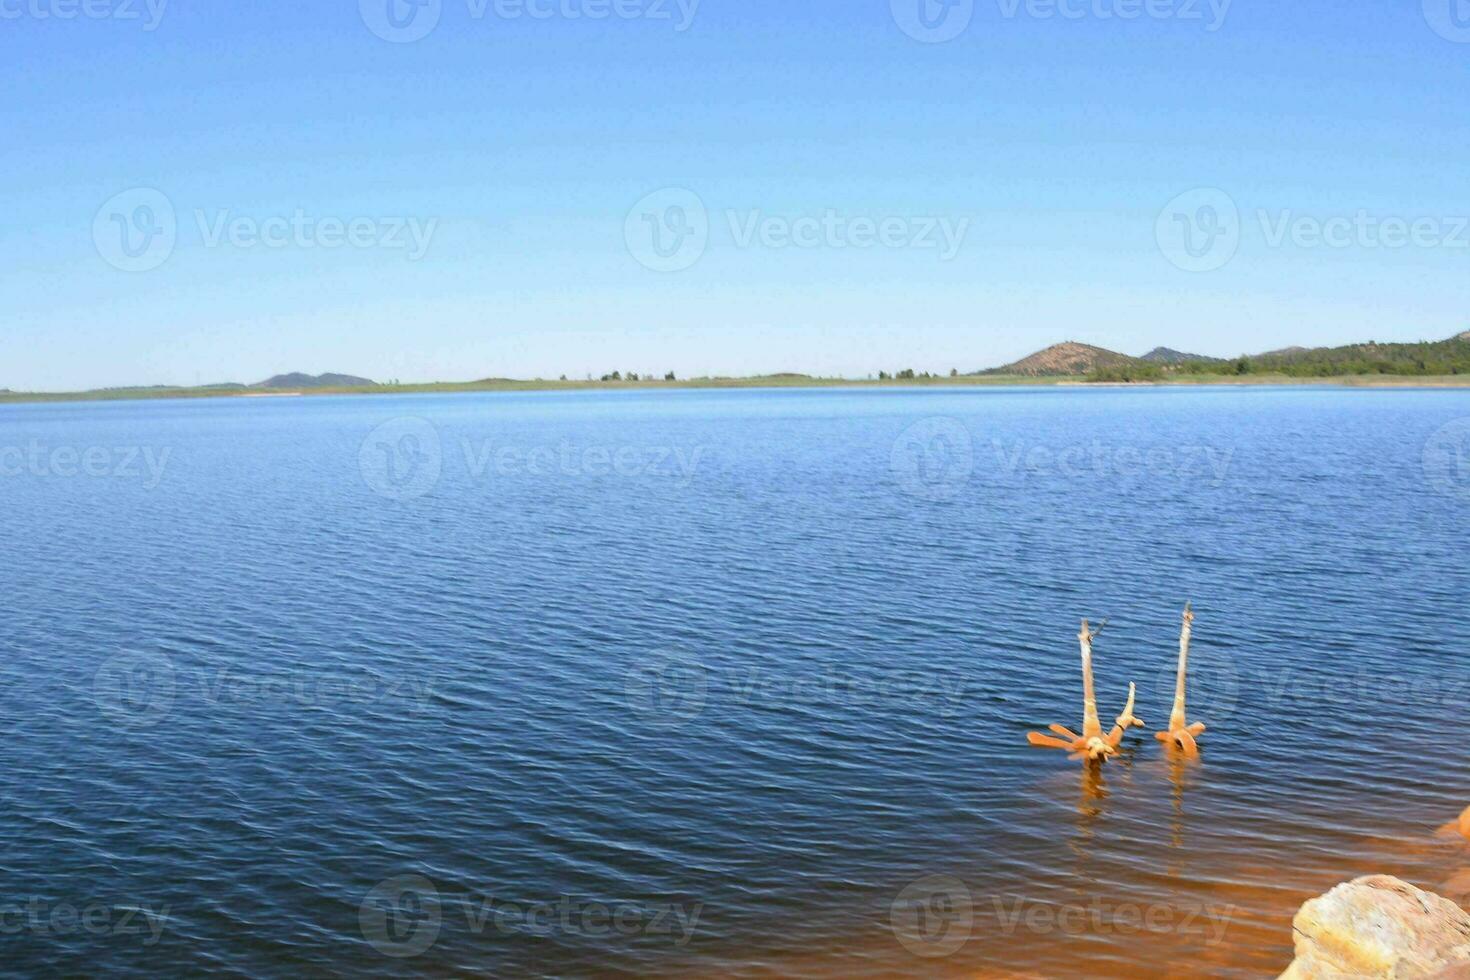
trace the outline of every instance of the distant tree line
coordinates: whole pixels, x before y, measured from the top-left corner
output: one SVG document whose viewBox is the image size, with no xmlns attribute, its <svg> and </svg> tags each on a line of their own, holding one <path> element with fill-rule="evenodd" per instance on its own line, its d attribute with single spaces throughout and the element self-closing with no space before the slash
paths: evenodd
<svg viewBox="0 0 1470 980">
<path fill-rule="evenodd" d="M 877 379 L 881 381 L 890 380 L 931 380 L 941 376 L 927 372 L 917 373 L 912 369 L 904 369 L 890 375 L 888 372 L 879 370 Z M 953 369 L 949 373 L 950 378 L 959 377 L 958 369 Z"/>
<path fill-rule="evenodd" d="M 601 382 L 618 382 L 622 381 L 637 382 L 641 380 L 655 381 L 655 376 L 651 374 L 641 376 L 636 372 L 629 372 L 625 375 L 617 370 L 599 377 Z M 678 380 L 675 372 L 669 371 L 664 375 L 663 380 L 670 382 Z M 565 376 L 561 379 L 565 381 Z"/>
<path fill-rule="evenodd" d="M 1248 376 L 1256 374 L 1306 378 L 1376 375 L 1411 376 L 1441 376 L 1470 374 L 1470 333 L 1446 341 L 1411 343 L 1366 343 L 1333 348 L 1297 349 L 1258 355 L 1245 355 L 1225 361 L 1190 360 L 1171 365 L 1162 365 L 1144 362 L 1095 369 L 1087 375 L 1087 380 L 1104 382 L 1160 380 L 1178 375 Z"/>
</svg>

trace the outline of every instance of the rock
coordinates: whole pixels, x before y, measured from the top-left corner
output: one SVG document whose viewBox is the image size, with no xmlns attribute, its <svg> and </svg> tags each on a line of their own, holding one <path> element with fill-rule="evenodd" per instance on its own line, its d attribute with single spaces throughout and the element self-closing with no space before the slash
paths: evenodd
<svg viewBox="0 0 1470 980">
<path fill-rule="evenodd" d="M 1470 980 L 1470 915 L 1452 902 L 1389 876 L 1370 876 L 1336 887 L 1325 895 L 1304 904 L 1294 920 L 1296 960 L 1280 980 L 1347 980 L 1351 978 Z"/>
<path fill-rule="evenodd" d="M 1470 840 L 1470 808 L 1467 808 L 1461 815 L 1458 822 L 1458 827 L 1459 833 Z"/>
</svg>

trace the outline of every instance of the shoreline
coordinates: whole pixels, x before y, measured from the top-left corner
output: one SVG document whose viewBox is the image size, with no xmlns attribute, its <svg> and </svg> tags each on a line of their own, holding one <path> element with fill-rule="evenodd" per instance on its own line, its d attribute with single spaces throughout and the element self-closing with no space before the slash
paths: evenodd
<svg viewBox="0 0 1470 980">
<path fill-rule="evenodd" d="M 631 391 L 786 388 L 797 389 L 851 388 L 855 389 L 1037 387 L 1108 388 L 1216 387 L 1429 388 L 1470 388 L 1470 375 L 1426 376 L 1384 375 L 1352 375 L 1316 378 L 1300 378 L 1283 375 L 1236 376 L 1200 375 L 1160 381 L 1134 382 L 1091 382 L 1080 376 L 981 375 L 919 379 L 868 379 L 822 378 L 800 375 L 776 375 L 745 378 L 701 378 L 684 380 L 596 381 L 565 381 L 490 379 L 481 381 L 347 387 L 292 388 L 273 390 L 238 388 L 134 388 L 71 392 L 0 392 L 0 404 L 18 404 L 213 398 L 261 398 L 330 395 L 389 395 L 473 393 L 486 392 Z"/>
</svg>

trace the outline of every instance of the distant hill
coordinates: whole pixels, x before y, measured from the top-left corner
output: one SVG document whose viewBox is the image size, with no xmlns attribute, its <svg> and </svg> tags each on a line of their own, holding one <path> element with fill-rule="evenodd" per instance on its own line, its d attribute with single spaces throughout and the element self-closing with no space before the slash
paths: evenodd
<svg viewBox="0 0 1470 980">
<path fill-rule="evenodd" d="M 289 390 L 319 388 L 351 388 L 376 386 L 376 382 L 363 378 L 342 374 L 326 373 L 316 376 L 300 373 L 289 373 L 276 376 L 250 386 L 255 389 L 285 389 Z"/>
<path fill-rule="evenodd" d="M 1161 346 L 1156 348 L 1144 355 L 1139 359 L 1147 362 L 1165 364 L 1177 364 L 1189 361 L 1208 363 L 1213 362 L 1221 362 L 1222 359 L 1187 353 Z"/>
<path fill-rule="evenodd" d="M 1470 330 L 1445 340 L 1410 343 L 1378 343 L 1373 341 L 1336 347 L 1308 348 L 1297 346 L 1225 360 L 1187 356 L 1182 360 L 1147 357 L 1148 365 L 1135 363 L 1135 369 L 1119 369 L 1115 366 L 1104 365 L 1089 371 L 1089 379 L 1097 381 L 1137 380 L 1163 380 L 1172 376 L 1193 374 L 1238 375 L 1266 374 L 1302 378 L 1321 378 L 1368 375 L 1423 376 L 1445 376 L 1470 374 Z"/>
<path fill-rule="evenodd" d="M 984 375 L 1015 375 L 1035 377 L 1058 377 L 1084 375 L 1091 381 L 1133 382 L 1166 380 L 1183 375 L 1238 375 L 1265 374 L 1307 378 L 1319 378 L 1370 375 L 1426 376 L 1470 375 L 1470 330 L 1445 340 L 1410 343 L 1361 343 L 1328 348 L 1288 347 L 1264 353 L 1223 359 L 1187 353 L 1161 346 L 1140 357 L 1131 357 L 1111 350 L 1071 341 L 1057 344 L 1015 362 L 977 373 Z"/>
<path fill-rule="evenodd" d="M 1050 376 L 1083 375 L 1102 368 L 1124 367 L 1138 363 L 1138 359 L 1102 348 L 1071 341 L 1054 345 L 1008 365 L 979 373 L 984 374 L 1001 374 L 1039 377 Z"/>
<path fill-rule="evenodd" d="M 1348 375 L 1447 375 L 1470 374 L 1470 330 L 1445 340 L 1413 343 L 1378 343 L 1373 341 L 1336 347 L 1301 348 L 1296 347 L 1210 364 L 1189 363 L 1183 370 L 1207 373 L 1262 374 L 1281 374 L 1293 377 L 1332 377 Z"/>
</svg>

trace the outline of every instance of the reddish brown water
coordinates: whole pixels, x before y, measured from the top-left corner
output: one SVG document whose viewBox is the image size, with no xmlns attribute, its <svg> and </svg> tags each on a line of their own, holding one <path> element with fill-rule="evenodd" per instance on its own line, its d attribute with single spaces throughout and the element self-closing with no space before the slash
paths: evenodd
<svg viewBox="0 0 1470 980">
<path fill-rule="evenodd" d="M 1012 978 L 1274 978 L 1294 959 L 1292 921 L 1301 904 L 1345 881 L 1370 874 L 1391 874 L 1470 907 L 1470 844 L 1453 825 L 1454 799 L 1444 794 L 1444 807 L 1393 807 L 1393 785 L 1378 783 L 1364 770 L 1356 784 L 1377 815 L 1333 813 L 1323 800 L 1301 799 L 1298 819 L 1284 815 L 1285 800 L 1270 808 L 1212 805 L 1210 762 L 1169 754 L 1051 775 L 1039 783 L 1030 803 L 1050 812 L 1044 827 L 1032 827 L 1031 852 L 1005 868 L 957 865 L 949 873 L 964 884 L 972 909 L 968 927 L 951 911 L 952 927 L 946 935 L 942 914 L 930 922 L 929 939 L 960 947 L 942 955 L 915 955 L 927 944 L 891 918 L 848 948 L 832 954 L 772 963 L 769 975 Z M 1424 797 L 1440 797 L 1439 791 L 1421 786 Z"/>
</svg>

